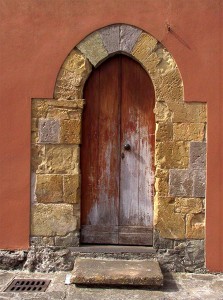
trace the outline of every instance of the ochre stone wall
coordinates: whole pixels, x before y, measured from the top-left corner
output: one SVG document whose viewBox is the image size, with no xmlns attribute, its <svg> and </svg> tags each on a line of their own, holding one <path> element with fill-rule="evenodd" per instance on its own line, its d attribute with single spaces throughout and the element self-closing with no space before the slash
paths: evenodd
<svg viewBox="0 0 223 300">
<path fill-rule="evenodd" d="M 81 141 L 81 118 L 84 102 L 82 98 L 84 84 L 91 71 L 92 67 L 96 67 L 111 55 L 122 53 L 131 57 L 141 64 L 151 78 L 155 89 L 156 103 L 154 110 L 156 122 L 155 143 L 155 169 L 154 227 L 155 231 L 154 246 L 160 247 L 160 243 L 167 239 L 175 240 L 194 239 L 204 239 L 205 214 L 206 152 L 206 105 L 201 103 L 192 103 L 188 104 L 184 102 L 183 82 L 176 64 L 169 52 L 156 39 L 139 29 L 128 25 L 113 25 L 101 29 L 88 36 L 71 51 L 61 68 L 55 85 L 54 99 L 32 99 L 32 117 L 33 121 L 32 134 L 32 176 L 33 180 L 32 199 L 32 224 L 31 234 L 33 243 L 60 246 L 75 245 L 79 243 L 81 171 L 79 167 L 79 145 Z"/>
</svg>

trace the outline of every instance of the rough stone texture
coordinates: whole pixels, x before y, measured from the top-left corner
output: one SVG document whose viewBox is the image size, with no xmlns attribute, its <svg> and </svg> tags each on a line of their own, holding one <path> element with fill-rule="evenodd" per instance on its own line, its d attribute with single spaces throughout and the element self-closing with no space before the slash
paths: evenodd
<svg viewBox="0 0 223 300">
<path fill-rule="evenodd" d="M 203 239 L 205 236 L 205 214 L 203 213 L 195 213 L 193 214 L 188 214 L 186 217 L 186 238 L 191 239 Z"/>
<path fill-rule="evenodd" d="M 60 142 L 64 144 L 80 144 L 81 140 L 81 124 L 80 120 L 77 120 L 73 119 L 71 120 L 62 120 L 61 123 L 61 127 Z"/>
<path fill-rule="evenodd" d="M 134 47 L 132 51 L 132 55 L 142 64 L 147 71 L 151 72 L 151 68 L 153 70 L 154 67 L 159 63 L 159 59 L 158 58 L 154 60 L 155 56 L 151 55 L 153 51 L 157 45 L 157 40 L 151 36 L 143 32 L 139 37 L 137 42 Z"/>
<path fill-rule="evenodd" d="M 87 59 L 79 50 L 75 48 L 69 55 L 62 66 L 58 75 L 54 92 L 54 99 L 78 99 L 82 98 L 83 88 L 85 82 L 91 71 L 91 65 Z"/>
<path fill-rule="evenodd" d="M 42 143 L 57 143 L 59 142 L 59 138 L 60 126 L 59 120 L 53 119 L 39 119 L 39 142 Z"/>
<path fill-rule="evenodd" d="M 74 247 L 79 246 L 79 232 L 73 232 L 69 233 L 65 236 L 56 236 L 55 239 L 55 246 L 66 247 Z"/>
<path fill-rule="evenodd" d="M 154 110 L 156 121 L 157 122 L 171 122 L 172 120 L 172 113 L 169 109 L 167 104 L 164 102 L 157 102 L 156 101 Z"/>
<path fill-rule="evenodd" d="M 178 196 L 193 197 L 193 178 L 188 170 L 178 170 L 172 169 L 174 170 L 170 170 L 170 188 L 169 192 L 171 196 Z"/>
<path fill-rule="evenodd" d="M 204 272 L 204 240 L 182 240 L 175 243 L 174 249 L 163 250 L 159 250 L 157 254 L 157 258 L 160 263 L 162 271 L 185 272 L 194 272 L 195 270 L 198 272 Z"/>
<path fill-rule="evenodd" d="M 77 227 L 77 220 L 73 213 L 73 209 L 72 205 L 64 204 L 37 204 L 32 207 L 31 212 L 31 232 L 32 236 L 53 236 L 58 235 L 63 236 L 76 229 Z"/>
<path fill-rule="evenodd" d="M 184 239 L 185 237 L 185 225 L 184 216 L 179 213 L 175 213 L 174 208 L 174 198 L 168 197 L 163 197 L 159 196 L 156 194 L 154 201 L 154 225 L 158 233 L 162 238 L 177 239 Z"/>
<path fill-rule="evenodd" d="M 63 177 L 60 175 L 48 175 L 38 174 L 36 178 L 36 188 L 35 193 L 37 202 L 42 203 L 49 203 L 62 202 L 63 200 Z"/>
<path fill-rule="evenodd" d="M 109 55 L 120 50 L 120 34 L 119 36 L 120 26 L 118 25 L 110 25 L 112 26 L 105 27 L 100 30 L 100 34 L 103 42 L 103 44 Z"/>
<path fill-rule="evenodd" d="M 64 202 L 69 203 L 78 203 L 80 200 L 80 176 L 78 175 L 65 175 L 64 178 Z"/>
<path fill-rule="evenodd" d="M 168 196 L 169 190 L 169 174 L 168 170 L 165 170 L 157 168 L 156 170 L 155 177 L 155 190 L 158 195 L 164 196 Z"/>
<path fill-rule="evenodd" d="M 23 265 L 26 260 L 27 256 L 27 252 L 25 251 L 6 251 L 2 250 L 1 252 L 0 250 L 0 269 L 10 270 L 17 269 L 22 269 Z"/>
<path fill-rule="evenodd" d="M 104 60 L 108 55 L 108 53 L 105 48 L 103 44 L 101 36 L 99 32 L 95 32 L 88 36 L 82 41 L 77 45 L 77 47 L 88 59 L 94 66 L 97 66 L 97 64 Z"/>
<path fill-rule="evenodd" d="M 43 247 L 39 247 L 37 248 L 33 247 L 28 253 L 26 262 L 25 263 L 23 269 L 28 271 L 31 272 L 37 271 L 38 272 L 45 272 L 66 271 L 71 270 L 73 266 L 73 261 L 71 257 L 70 252 L 68 249 L 49 248 Z"/>
<path fill-rule="evenodd" d="M 169 141 L 173 140 L 173 124 L 171 123 L 166 123 L 160 122 L 156 124 L 156 141 Z"/>
<path fill-rule="evenodd" d="M 75 264 L 71 279 L 71 283 L 93 285 L 124 285 L 124 286 L 128 285 L 133 286 L 133 285 L 140 286 L 163 286 L 163 276 L 159 267 L 159 263 L 155 261 L 151 261 L 121 260 L 114 260 L 90 259 L 76 258 Z"/>
<path fill-rule="evenodd" d="M 206 169 L 206 143 L 204 142 L 191 142 L 190 145 L 190 168 L 195 169 Z"/>
<path fill-rule="evenodd" d="M 203 123 L 173 123 L 173 140 L 180 141 L 203 141 L 205 134 L 204 130 L 205 128 L 205 124 Z"/>
<path fill-rule="evenodd" d="M 54 173 L 61 174 L 74 174 L 79 172 L 79 146 L 73 145 L 66 146 L 62 145 L 46 145 L 46 172 L 50 174 Z"/>
<path fill-rule="evenodd" d="M 187 142 L 177 142 L 167 141 L 165 142 L 158 142 L 156 143 L 155 154 L 155 165 L 160 168 L 176 168 L 183 169 L 188 167 L 189 161 L 189 146 Z"/>
<path fill-rule="evenodd" d="M 168 172 L 170 172 L 169 189 L 169 194 L 172 196 L 193 197 L 205 197 L 206 179 L 205 171 L 201 170 L 181 170 L 173 169 Z"/>
<path fill-rule="evenodd" d="M 176 213 L 187 214 L 197 214 L 202 212 L 203 210 L 203 202 L 201 198 L 177 198 L 176 197 L 174 207 L 175 205 L 175 211 Z"/>
<path fill-rule="evenodd" d="M 187 122 L 194 123 L 200 123 L 204 122 L 204 124 L 207 120 L 206 104 L 200 103 L 189 103 L 191 104 L 185 103 L 174 103 L 168 102 L 168 106 L 171 112 L 172 110 L 173 114 L 173 122 L 180 123 L 178 122 L 187 123 Z"/>
<path fill-rule="evenodd" d="M 32 171 L 37 173 L 41 173 L 45 171 L 45 164 L 44 160 L 45 156 L 45 146 L 35 144 L 37 145 L 32 145 L 31 150 L 32 155 L 31 160 L 31 169 Z"/>
<path fill-rule="evenodd" d="M 124 25 L 120 25 L 120 50 L 129 53 L 131 53 L 132 50 L 139 37 L 142 32 L 142 30 L 132 26 L 126 25 L 122 24 Z"/>
</svg>

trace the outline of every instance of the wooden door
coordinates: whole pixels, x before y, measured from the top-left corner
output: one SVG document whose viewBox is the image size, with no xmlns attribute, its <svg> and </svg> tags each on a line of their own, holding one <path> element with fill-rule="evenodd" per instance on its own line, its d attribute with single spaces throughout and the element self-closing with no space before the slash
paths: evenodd
<svg viewBox="0 0 223 300">
<path fill-rule="evenodd" d="M 81 242 L 86 243 L 109 244 L 152 245 L 153 199 L 153 163 L 154 141 L 154 128 L 155 124 L 153 111 L 155 98 L 153 86 L 150 78 L 139 64 L 126 56 L 119 55 L 112 58 L 93 71 L 85 86 L 84 95 L 86 105 L 83 115 L 82 142 L 81 149 L 82 194 L 81 205 Z"/>
</svg>

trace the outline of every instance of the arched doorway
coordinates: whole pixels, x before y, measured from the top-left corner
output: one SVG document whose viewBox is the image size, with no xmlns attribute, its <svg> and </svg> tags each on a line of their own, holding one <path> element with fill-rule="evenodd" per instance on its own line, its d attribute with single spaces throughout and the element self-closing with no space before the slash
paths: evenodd
<svg viewBox="0 0 223 300">
<path fill-rule="evenodd" d="M 153 111 L 155 102 L 155 93 L 151 79 L 139 63 L 124 55 L 118 55 L 109 59 L 93 71 L 85 86 L 84 95 L 86 102 L 83 118 L 81 156 L 82 189 L 81 194 L 81 241 L 85 243 L 112 244 L 147 245 L 152 245 L 153 209 L 153 180 L 154 162 L 153 162 L 155 119 Z"/>
</svg>

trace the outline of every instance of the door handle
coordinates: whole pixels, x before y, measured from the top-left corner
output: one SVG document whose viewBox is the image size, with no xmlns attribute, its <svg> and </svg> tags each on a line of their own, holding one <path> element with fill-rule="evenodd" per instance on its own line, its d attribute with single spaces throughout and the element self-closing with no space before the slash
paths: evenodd
<svg viewBox="0 0 223 300">
<path fill-rule="evenodd" d="M 124 150 L 129 151 L 131 150 L 131 148 L 130 144 L 125 144 L 124 146 Z"/>
</svg>

